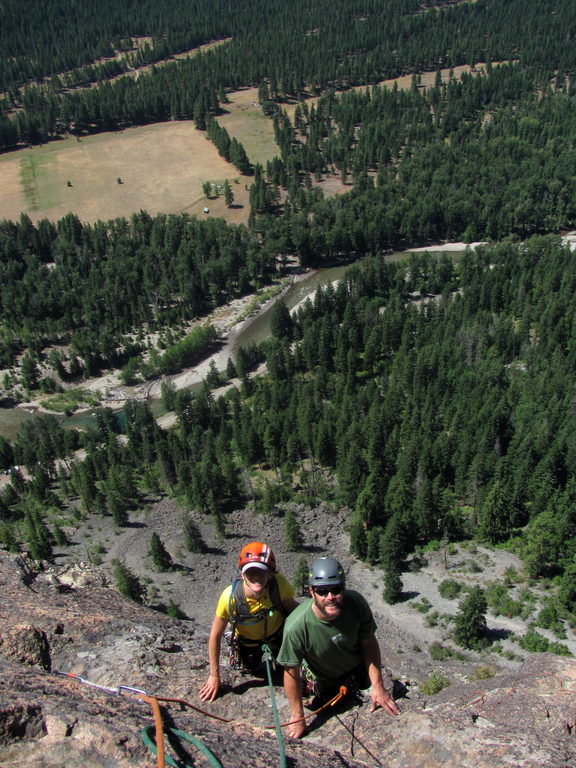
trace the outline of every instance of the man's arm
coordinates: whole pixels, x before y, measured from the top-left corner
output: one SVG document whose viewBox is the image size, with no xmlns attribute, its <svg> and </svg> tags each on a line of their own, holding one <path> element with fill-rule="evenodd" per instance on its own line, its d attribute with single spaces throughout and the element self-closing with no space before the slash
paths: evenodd
<svg viewBox="0 0 576 768">
<path fill-rule="evenodd" d="M 300 667 L 284 667 L 284 689 L 290 705 L 291 714 L 289 719 L 293 722 L 288 728 L 288 735 L 299 739 L 304 733 L 306 729 L 306 723 L 304 719 L 304 712 L 302 696 L 302 684 Z"/>
<path fill-rule="evenodd" d="M 221 640 L 227 625 L 228 621 L 217 616 L 214 617 L 208 644 L 208 650 L 210 669 L 210 674 L 208 679 L 200 690 L 199 694 L 201 699 L 212 701 L 216 698 L 220 689 L 220 676 L 219 665 L 221 645 Z"/>
<path fill-rule="evenodd" d="M 378 642 L 374 635 L 372 637 L 362 640 L 362 647 L 364 660 L 371 683 L 371 690 L 372 706 L 370 712 L 375 711 L 379 706 L 392 715 L 399 715 L 400 711 L 391 695 L 385 690 L 382 677 L 381 668 L 381 656 Z"/>
</svg>

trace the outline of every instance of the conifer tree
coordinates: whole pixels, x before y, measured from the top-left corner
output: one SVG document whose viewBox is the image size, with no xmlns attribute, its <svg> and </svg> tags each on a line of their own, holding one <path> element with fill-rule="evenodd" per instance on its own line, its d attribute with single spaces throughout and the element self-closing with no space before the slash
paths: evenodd
<svg viewBox="0 0 576 768">
<path fill-rule="evenodd" d="M 145 588 L 137 577 L 129 568 L 119 561 L 114 561 L 114 565 L 113 576 L 117 590 L 125 597 L 139 603 L 143 603 L 145 594 Z"/>
<path fill-rule="evenodd" d="M 298 521 L 293 511 L 290 509 L 286 511 L 284 525 L 284 537 L 286 550 L 296 552 L 302 551 L 303 547 L 303 535 Z"/>
<path fill-rule="evenodd" d="M 31 553 L 32 557 L 38 560 L 49 560 L 52 556 L 52 547 L 48 530 L 39 512 L 35 509 L 28 509 L 25 514 L 24 527 L 26 541 Z"/>
<path fill-rule="evenodd" d="M 308 595 L 308 578 L 309 568 L 305 556 L 300 556 L 297 562 L 293 579 L 293 583 L 296 594 L 302 596 Z"/>
<path fill-rule="evenodd" d="M 206 551 L 206 545 L 202 538 L 199 528 L 190 516 L 183 516 L 183 532 L 185 545 L 188 551 L 194 553 L 202 553 Z"/>
<path fill-rule="evenodd" d="M 171 569 L 173 565 L 172 559 L 157 533 L 154 532 L 151 537 L 149 550 L 148 553 L 151 556 L 154 567 L 159 571 L 166 571 Z"/>
<path fill-rule="evenodd" d="M 402 581 L 400 569 L 397 563 L 392 563 L 388 568 L 385 573 L 383 597 L 386 602 L 393 604 L 399 601 L 402 591 Z"/>
<path fill-rule="evenodd" d="M 460 603 L 458 613 L 455 618 L 455 630 L 453 636 L 456 643 L 466 648 L 479 649 L 483 646 L 483 642 L 486 630 L 486 621 L 487 601 L 483 590 L 479 586 L 475 586 L 470 592 Z"/>
</svg>

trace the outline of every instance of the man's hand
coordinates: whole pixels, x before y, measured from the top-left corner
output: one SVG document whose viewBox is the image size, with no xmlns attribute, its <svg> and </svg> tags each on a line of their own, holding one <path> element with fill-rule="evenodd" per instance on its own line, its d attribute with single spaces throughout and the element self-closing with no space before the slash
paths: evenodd
<svg viewBox="0 0 576 768">
<path fill-rule="evenodd" d="M 201 700 L 208 701 L 214 701 L 218 694 L 220 689 L 220 676 L 215 674 L 210 674 L 209 678 L 200 690 L 199 695 Z"/>
<path fill-rule="evenodd" d="M 373 685 L 371 692 L 372 705 L 370 711 L 371 713 L 380 707 L 390 714 L 393 715 L 399 715 L 400 711 L 391 695 L 386 691 L 383 685 Z"/>
</svg>

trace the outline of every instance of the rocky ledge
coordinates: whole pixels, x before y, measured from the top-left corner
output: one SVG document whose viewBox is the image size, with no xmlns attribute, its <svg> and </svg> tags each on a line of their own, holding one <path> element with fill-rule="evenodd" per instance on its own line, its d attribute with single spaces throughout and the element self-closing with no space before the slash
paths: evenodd
<svg viewBox="0 0 576 768">
<path fill-rule="evenodd" d="M 191 621 L 180 622 L 126 600 L 107 586 L 96 568 L 80 585 L 64 581 L 51 572 L 34 573 L 21 558 L 0 554 L 1 623 L 0 628 L 0 764 L 5 768 L 49 768 L 153 766 L 156 760 L 142 740 L 142 731 L 154 725 L 152 709 L 140 694 L 119 686 L 141 689 L 151 696 L 186 700 L 193 708 L 175 703 L 162 703 L 165 727 L 176 729 L 202 742 L 224 766 L 248 765 L 257 768 L 281 764 L 268 682 L 230 671 L 226 693 L 210 706 L 200 702 L 197 692 L 206 675 L 206 632 Z M 379 711 L 371 714 L 368 702 L 345 702 L 338 710 L 312 720 L 309 734 L 301 742 L 285 737 L 287 764 L 294 768 L 326 768 L 365 765 L 409 768 L 521 766 L 525 768 L 572 768 L 576 763 L 576 661 L 544 654 L 534 655 L 518 670 L 504 672 L 481 682 L 459 682 L 429 699 L 411 690 L 406 681 L 395 680 L 403 715 L 394 719 Z M 180 741 L 175 751 L 187 765 L 208 764 L 195 745 Z M 274 687 L 281 723 L 288 718 L 288 707 L 280 685 Z M 69 678 L 58 673 L 71 673 L 85 680 Z"/>
</svg>

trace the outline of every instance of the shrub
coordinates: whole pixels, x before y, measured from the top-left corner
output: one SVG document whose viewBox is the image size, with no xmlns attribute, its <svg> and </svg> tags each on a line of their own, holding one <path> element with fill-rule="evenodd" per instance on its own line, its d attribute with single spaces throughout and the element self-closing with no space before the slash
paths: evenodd
<svg viewBox="0 0 576 768">
<path fill-rule="evenodd" d="M 436 661 L 444 661 L 452 656 L 453 654 L 452 650 L 444 646 L 439 642 L 435 642 L 430 645 L 429 651 L 431 658 Z"/>
<path fill-rule="evenodd" d="M 475 668 L 473 673 L 469 674 L 467 679 L 470 681 L 477 680 L 483 680 L 488 679 L 494 676 L 495 670 L 491 667 L 486 665 L 482 665 Z"/>
<path fill-rule="evenodd" d="M 548 641 L 545 637 L 536 631 L 534 627 L 530 627 L 527 633 L 518 640 L 520 646 L 525 650 L 533 653 L 544 652 L 548 652 L 564 656 L 570 656 L 572 655 L 567 646 L 562 644 Z"/>
<path fill-rule="evenodd" d="M 437 626 L 439 619 L 439 611 L 434 611 L 430 613 L 425 617 L 425 622 L 427 626 L 432 627 Z"/>
<path fill-rule="evenodd" d="M 461 583 L 451 579 L 447 579 L 442 581 L 439 586 L 439 592 L 441 596 L 447 599 L 453 599 L 457 597 L 462 590 L 463 586 Z"/>
<path fill-rule="evenodd" d="M 181 610 L 180 606 L 171 599 L 169 599 L 166 607 L 166 611 L 167 615 L 173 618 L 178 619 L 185 619 L 186 617 L 185 613 Z"/>
<path fill-rule="evenodd" d="M 421 613 L 427 613 L 430 609 L 433 606 L 427 598 L 423 597 L 418 603 L 413 603 L 413 607 Z"/>
<path fill-rule="evenodd" d="M 118 561 L 115 561 L 113 575 L 117 590 L 124 596 L 138 603 L 143 603 L 145 593 L 145 589 L 138 578 L 132 573 L 128 567 Z"/>
<path fill-rule="evenodd" d="M 422 694 L 429 696 L 434 695 L 450 685 L 450 680 L 445 675 L 434 672 L 419 686 Z"/>
</svg>

